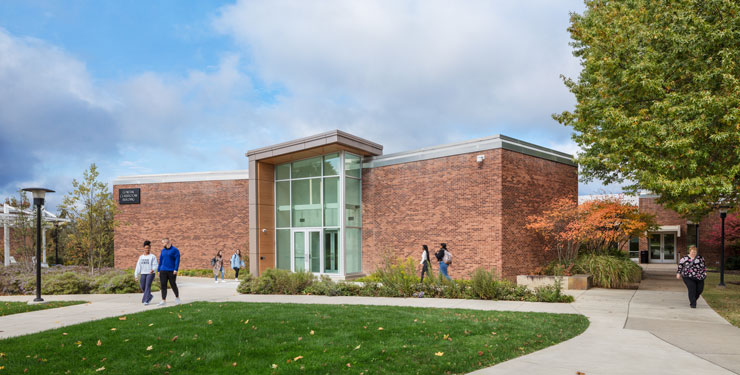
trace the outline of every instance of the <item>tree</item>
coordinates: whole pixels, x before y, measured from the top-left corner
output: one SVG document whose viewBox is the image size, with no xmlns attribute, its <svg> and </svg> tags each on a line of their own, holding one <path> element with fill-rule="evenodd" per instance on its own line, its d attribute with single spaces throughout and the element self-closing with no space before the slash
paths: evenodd
<svg viewBox="0 0 740 375">
<path fill-rule="evenodd" d="M 657 227 L 654 215 L 640 212 L 637 206 L 621 202 L 618 198 L 607 197 L 607 198 L 585 202 L 577 207 L 581 213 L 580 217 L 583 221 L 581 225 L 583 250 L 604 253 L 614 250 L 622 249 L 631 237 L 637 236 Z"/>
<path fill-rule="evenodd" d="M 562 198 L 551 203 L 547 209 L 540 215 L 533 215 L 528 217 L 528 223 L 526 228 L 532 230 L 540 235 L 544 241 L 546 251 L 555 251 L 557 254 L 558 262 L 565 266 L 571 265 L 577 256 L 583 236 L 581 213 L 578 209 L 576 202 L 568 198 Z"/>
<path fill-rule="evenodd" d="M 18 263 L 28 272 L 32 272 L 34 268 L 34 264 L 32 259 L 36 256 L 35 247 L 36 242 L 35 229 L 35 214 L 30 214 L 26 211 L 32 207 L 25 191 L 19 189 L 17 197 L 6 198 L 5 203 L 17 209 L 15 216 L 11 224 L 10 237 L 11 247 L 16 249 L 15 253 L 18 255 Z"/>
<path fill-rule="evenodd" d="M 711 211 L 718 202 L 737 207 L 740 197 L 740 57 L 740 2 L 729 0 L 633 0 L 627 1 L 589 0 L 583 15 L 571 14 L 570 33 L 575 56 L 579 57 L 583 68 L 577 80 L 564 77 L 564 82 L 577 99 L 575 110 L 552 115 L 557 121 L 576 130 L 572 137 L 583 150 L 577 157 L 583 181 L 600 179 L 607 183 L 631 181 L 628 192 L 647 189 L 660 195 L 659 202 L 686 217 L 697 221 Z"/>
<path fill-rule="evenodd" d="M 738 255 L 738 251 L 740 250 L 740 216 L 733 214 L 728 214 L 725 220 L 725 246 L 728 251 L 728 254 Z M 722 234 L 721 222 L 714 224 L 709 230 L 708 236 L 708 242 L 713 246 L 719 248 L 721 245 L 721 232 Z"/>
<path fill-rule="evenodd" d="M 97 180 L 99 173 L 94 163 L 84 172 L 82 181 L 73 180 L 73 191 L 67 194 L 60 206 L 61 214 L 71 220 L 65 243 L 65 257 L 70 257 L 71 263 L 75 263 L 75 255 L 84 254 L 87 263 L 92 273 L 96 267 L 111 266 L 113 262 L 113 241 L 116 222 L 114 218 L 117 208 L 107 185 Z"/>
</svg>

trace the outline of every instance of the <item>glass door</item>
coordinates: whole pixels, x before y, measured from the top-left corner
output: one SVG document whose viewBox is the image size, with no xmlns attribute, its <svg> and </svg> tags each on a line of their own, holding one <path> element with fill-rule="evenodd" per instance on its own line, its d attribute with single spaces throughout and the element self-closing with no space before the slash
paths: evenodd
<svg viewBox="0 0 740 375">
<path fill-rule="evenodd" d="M 676 235 L 673 233 L 654 233 L 649 235 L 650 263 L 675 263 L 675 247 Z"/>
<path fill-rule="evenodd" d="M 321 272 L 321 231 L 314 229 L 301 229 L 299 230 L 293 230 L 292 246 L 293 254 L 292 271 L 297 272 L 309 271 L 317 273 Z"/>
</svg>

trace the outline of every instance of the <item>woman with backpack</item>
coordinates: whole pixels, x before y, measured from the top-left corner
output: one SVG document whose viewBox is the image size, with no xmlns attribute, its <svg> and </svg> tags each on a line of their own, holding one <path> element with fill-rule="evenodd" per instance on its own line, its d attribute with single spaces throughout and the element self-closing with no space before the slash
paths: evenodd
<svg viewBox="0 0 740 375">
<path fill-rule="evenodd" d="M 235 274 L 235 281 L 238 281 L 238 277 L 240 269 L 244 267 L 244 263 L 241 257 L 241 254 L 240 249 L 236 249 L 235 253 L 231 256 L 230 263 L 233 270 L 234 268 Z"/>
<path fill-rule="evenodd" d="M 451 254 L 447 249 L 446 243 L 440 243 L 441 247 L 437 253 L 434 254 L 439 263 L 440 271 L 444 277 L 445 277 L 449 280 L 452 280 L 448 274 L 448 268 L 452 262 L 452 258 Z"/>
<path fill-rule="evenodd" d="M 214 258 L 211 259 L 211 264 L 213 268 L 213 272 L 215 281 L 215 283 L 218 283 L 218 275 L 220 271 L 221 277 L 221 282 L 224 282 L 223 263 L 223 259 L 222 252 L 223 251 L 219 250 Z"/>
</svg>

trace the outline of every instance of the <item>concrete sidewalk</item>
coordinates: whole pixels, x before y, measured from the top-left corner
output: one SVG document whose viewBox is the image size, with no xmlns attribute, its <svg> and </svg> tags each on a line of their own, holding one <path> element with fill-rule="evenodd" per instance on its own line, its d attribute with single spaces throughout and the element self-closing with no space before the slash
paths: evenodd
<svg viewBox="0 0 740 375">
<path fill-rule="evenodd" d="M 474 372 L 474 374 L 574 374 L 581 372 L 589 375 L 635 373 L 658 374 L 725 374 L 740 373 L 740 360 L 729 347 L 739 348 L 740 332 L 720 317 L 701 300 L 697 309 L 689 309 L 685 292 L 657 290 L 620 290 L 598 289 L 575 292 L 576 302 L 568 304 L 532 303 L 522 302 L 437 299 L 263 295 L 241 295 L 235 292 L 236 282 L 215 284 L 209 279 L 180 277 L 178 281 L 184 303 L 195 301 L 223 301 L 320 304 L 354 304 L 544 312 L 584 314 L 592 323 L 583 334 L 570 340 L 534 353 Z M 142 306 L 138 295 L 49 296 L 47 300 L 85 300 L 93 302 L 88 304 L 0 317 L 0 337 L 9 337 L 41 331 L 62 326 L 156 308 Z M 0 297 L 0 301 L 15 300 L 27 301 L 33 297 Z M 159 301 L 157 293 L 153 302 Z M 714 334 L 722 334 L 715 340 Z"/>
</svg>

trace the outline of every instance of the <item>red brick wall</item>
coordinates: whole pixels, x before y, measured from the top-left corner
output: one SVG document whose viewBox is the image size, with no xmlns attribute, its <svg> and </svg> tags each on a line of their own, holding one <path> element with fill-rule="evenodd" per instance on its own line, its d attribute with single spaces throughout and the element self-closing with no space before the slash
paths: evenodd
<svg viewBox="0 0 740 375">
<path fill-rule="evenodd" d="M 556 252 L 547 252 L 543 249 L 545 245 L 540 237 L 526 228 L 528 216 L 539 214 L 557 199 L 566 198 L 572 199 L 574 206 L 577 205 L 578 187 L 577 167 L 564 164 L 511 151 L 504 150 L 502 161 L 502 186 L 503 264 L 502 273 L 505 278 L 514 279 L 516 275 L 531 273 L 535 267 L 543 265 L 557 257 Z"/>
<path fill-rule="evenodd" d="M 640 211 L 654 214 L 658 225 L 681 225 L 681 237 L 676 237 L 676 247 L 682 256 L 686 254 L 687 244 L 687 221 L 674 211 L 664 207 L 658 203 L 656 198 L 640 197 Z M 721 223 L 719 211 L 715 211 L 703 218 L 699 223 L 699 252 L 706 260 L 708 266 L 719 266 L 721 250 L 719 246 L 712 245 L 708 241 L 710 232 L 713 228 Z M 640 236 L 640 250 L 648 250 L 648 241 L 646 236 Z M 732 255 L 728 252 L 726 247 L 725 257 Z"/>
<path fill-rule="evenodd" d="M 171 238 L 181 254 L 180 269 L 210 268 L 210 260 L 218 250 L 224 250 L 227 260 L 237 246 L 244 254 L 248 254 L 248 180 L 236 180 L 208 181 L 164 183 L 114 186 L 113 196 L 117 199 L 119 188 L 141 188 L 141 204 L 119 205 L 120 211 L 116 218 L 120 223 L 115 231 L 115 268 L 133 268 L 141 252 L 143 241 L 149 239 L 152 243 L 152 252 L 158 256 L 161 248 L 160 240 L 165 237 Z"/>
</svg>

